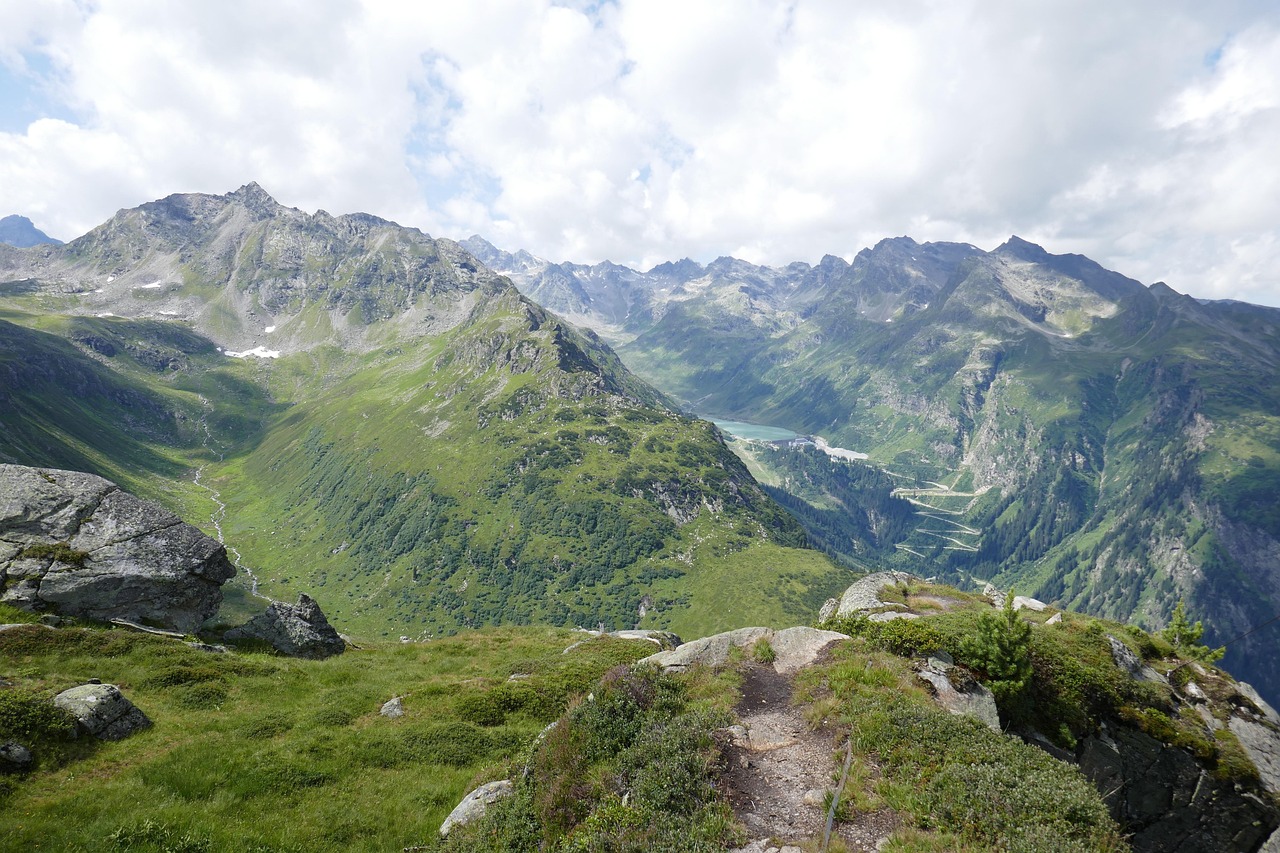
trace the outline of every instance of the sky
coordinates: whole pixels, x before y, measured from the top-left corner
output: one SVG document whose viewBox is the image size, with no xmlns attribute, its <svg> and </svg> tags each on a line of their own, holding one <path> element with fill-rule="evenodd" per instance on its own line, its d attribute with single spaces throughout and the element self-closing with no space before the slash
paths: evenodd
<svg viewBox="0 0 1280 853">
<path fill-rule="evenodd" d="M 640 269 L 686 256 L 705 262 L 725 254 L 770 265 L 853 254 L 885 237 L 961 241 L 991 250 L 1014 233 L 1055 253 L 1077 252 L 1145 283 L 1161 281 L 1184 293 L 1280 306 L 1280 5 L 1270 0 L 638 0 L 491 0 L 395 2 L 385 0 L 0 0 L 0 214 L 22 213 L 51 235 L 69 241 L 124 209 L 177 192 L 226 193 L 255 180 L 282 203 L 309 211 L 368 212 L 448 238 L 479 233 L 501 248 L 586 264 L 607 259 Z"/>
</svg>

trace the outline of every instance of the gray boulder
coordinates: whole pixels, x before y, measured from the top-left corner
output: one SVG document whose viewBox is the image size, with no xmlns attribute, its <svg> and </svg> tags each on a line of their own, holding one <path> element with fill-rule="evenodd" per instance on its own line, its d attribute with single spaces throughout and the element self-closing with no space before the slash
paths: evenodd
<svg viewBox="0 0 1280 853">
<path fill-rule="evenodd" d="M 1260 779 L 1266 789 L 1273 794 L 1280 794 L 1280 731 L 1272 725 L 1231 715 L 1227 724 L 1230 731 L 1237 739 L 1258 770 Z"/>
<path fill-rule="evenodd" d="M 80 728 L 86 732 L 102 740 L 120 740 L 139 730 L 150 726 L 151 722 L 146 715 L 124 696 L 117 686 L 109 684 L 85 684 L 63 691 L 54 698 L 55 705 L 75 717 Z"/>
<path fill-rule="evenodd" d="M 389 700 L 381 706 L 380 711 L 381 716 L 391 719 L 397 719 L 405 715 L 402 698 L 398 696 Z"/>
<path fill-rule="evenodd" d="M 950 714 L 973 717 L 994 731 L 1001 731 L 997 706 L 992 691 L 970 678 L 959 684 L 952 681 L 953 661 L 944 653 L 936 653 L 928 658 L 916 675 L 931 686 L 936 700 Z"/>
<path fill-rule="evenodd" d="M 810 627 L 798 626 L 774 632 L 769 641 L 775 653 L 774 669 L 781 674 L 791 674 L 814 663 L 824 649 L 835 642 L 850 639 L 848 635 L 837 632 L 822 630 Z"/>
<path fill-rule="evenodd" d="M 920 580 L 915 576 L 906 572 L 888 571 L 870 574 L 849 586 L 839 599 L 830 599 L 824 605 L 819 614 L 819 621 L 825 621 L 830 618 L 848 616 L 873 610 L 889 609 L 906 610 L 906 606 L 896 603 L 886 603 L 880 599 L 879 594 L 883 588 L 912 580 Z"/>
<path fill-rule="evenodd" d="M 225 634 L 226 640 L 256 639 L 264 641 L 283 654 L 294 657 L 321 659 L 342 653 L 345 649 L 345 642 L 327 620 L 317 603 L 305 594 L 300 594 L 297 603 L 292 605 L 281 602 L 272 602 L 264 613 Z"/>
<path fill-rule="evenodd" d="M 1140 657 L 1122 641 L 1112 635 L 1107 635 L 1111 648 L 1113 659 L 1118 667 L 1137 680 L 1164 683 L 1166 679 L 1153 668 L 1144 664 Z"/>
<path fill-rule="evenodd" d="M 641 660 L 640 664 L 653 663 L 668 671 L 683 671 L 698 664 L 714 668 L 726 665 L 731 648 L 749 648 L 758 641 L 772 636 L 772 630 L 766 627 L 747 627 L 698 639 L 684 644 L 675 649 L 658 652 Z"/>
<path fill-rule="evenodd" d="M 33 756 L 29 749 L 23 745 L 13 741 L 8 741 L 0 745 L 0 772 L 9 771 L 24 771 L 30 768 L 33 762 Z"/>
<path fill-rule="evenodd" d="M 482 785 L 471 792 L 454 808 L 442 824 L 439 831 L 441 836 L 447 836 L 454 827 L 467 824 L 483 816 L 490 805 L 513 792 L 513 784 L 508 780 L 499 780 Z"/>
<path fill-rule="evenodd" d="M 129 494 L 111 482 L 92 474 L 0 464 L 0 584 L 5 590 L 0 600 L 31 611 L 48 611 L 104 621 L 118 619 L 162 625 L 186 633 L 194 632 L 221 605 L 221 585 L 235 574 L 222 545 L 159 506 Z"/>
</svg>

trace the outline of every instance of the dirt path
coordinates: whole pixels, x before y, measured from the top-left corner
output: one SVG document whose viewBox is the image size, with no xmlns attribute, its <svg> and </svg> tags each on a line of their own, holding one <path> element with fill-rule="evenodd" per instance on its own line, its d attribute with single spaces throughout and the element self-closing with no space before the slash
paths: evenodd
<svg viewBox="0 0 1280 853">
<path fill-rule="evenodd" d="M 736 738 L 725 750 L 728 766 L 724 779 L 736 817 L 746 826 L 751 843 L 742 849 L 756 853 L 782 845 L 821 840 L 826 820 L 824 792 L 835 788 L 840 769 L 835 763 L 837 745 L 830 730 L 812 730 L 792 702 L 793 681 L 767 665 L 753 664 L 745 671 L 741 699 L 735 710 L 748 736 Z M 857 816 L 852 822 L 837 824 L 836 831 L 851 851 L 874 851 L 897 825 L 891 813 L 878 812 Z"/>
</svg>

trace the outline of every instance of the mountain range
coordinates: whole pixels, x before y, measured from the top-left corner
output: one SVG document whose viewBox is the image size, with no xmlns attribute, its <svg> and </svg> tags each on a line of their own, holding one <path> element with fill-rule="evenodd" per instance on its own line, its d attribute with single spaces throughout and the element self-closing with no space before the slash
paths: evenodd
<svg viewBox="0 0 1280 853">
<path fill-rule="evenodd" d="M 1197 301 L 1160 283 L 1146 286 L 1077 255 L 1054 255 L 1016 236 L 989 253 L 967 244 L 888 239 L 853 256 L 769 268 L 725 257 L 704 266 L 688 259 L 639 272 L 607 262 L 591 266 L 545 262 L 526 252 L 506 253 L 475 236 L 462 245 L 528 295 L 606 338 L 627 366 L 690 410 L 821 436 L 831 444 L 867 454 L 869 464 L 893 481 L 892 497 L 912 502 L 917 519 L 879 558 L 960 584 L 994 582 L 1068 607 L 1159 628 L 1180 599 L 1205 618 L 1213 643 L 1224 643 L 1273 617 L 1280 605 L 1280 310 L 1236 302 Z M 806 498 L 809 515 L 848 508 L 848 494 L 832 490 L 824 457 L 797 464 L 794 451 L 739 443 L 756 476 Z M 1280 676 L 1274 626 L 1228 646 L 1227 666 L 1275 695 Z M 866 555 L 857 540 L 844 553 Z"/>
<path fill-rule="evenodd" d="M 251 608 L 250 595 L 314 594 L 344 629 L 369 636 L 424 636 L 498 622 L 664 627 L 695 634 L 808 613 L 856 570 L 898 566 L 965 586 L 990 582 L 1067 607 L 1159 628 L 1180 599 L 1207 622 L 1210 642 L 1227 642 L 1280 610 L 1280 383 L 1280 311 L 1236 302 L 1199 302 L 1160 284 L 1145 286 L 1077 255 L 1055 255 L 1015 237 L 989 253 L 970 245 L 888 239 L 854 256 L 769 268 L 730 258 L 666 263 L 643 272 L 612 264 L 554 264 L 474 238 L 456 244 L 365 214 L 302 213 L 251 184 L 225 196 L 178 194 L 125 211 L 66 246 L 0 247 L 0 461 L 92 471 L 159 501 L 225 539 L 247 574 L 229 607 Z M 688 411 L 782 427 L 867 456 L 864 465 L 798 448 L 734 441 L 732 454 L 717 431 Z M 1227 666 L 1275 699 L 1280 676 L 1271 636 L 1262 631 L 1228 646 Z"/>
<path fill-rule="evenodd" d="M 244 572 L 240 594 L 228 593 L 232 617 L 252 609 L 251 593 L 287 599 L 308 591 L 343 630 L 365 637 L 428 637 L 467 626 L 513 622 L 622 627 L 659 624 L 693 632 L 808 614 L 850 576 L 806 544 L 802 527 L 766 495 L 711 425 L 682 415 L 663 395 L 628 372 L 604 344 L 533 303 L 455 244 L 372 216 L 309 214 L 280 205 L 254 183 L 226 195 L 175 195 L 125 211 L 66 246 L 0 247 L 0 460 L 90 471 L 164 504 L 225 541 Z"/>
</svg>

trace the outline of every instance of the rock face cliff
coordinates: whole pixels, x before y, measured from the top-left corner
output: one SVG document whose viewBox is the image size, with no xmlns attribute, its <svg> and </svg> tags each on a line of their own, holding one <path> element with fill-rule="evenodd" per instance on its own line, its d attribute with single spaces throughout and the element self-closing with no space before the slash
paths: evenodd
<svg viewBox="0 0 1280 853">
<path fill-rule="evenodd" d="M 161 507 L 131 495 L 105 479 L 86 473 L 0 464 L 0 600 L 25 609 L 106 620 L 119 619 L 149 623 L 184 631 L 193 631 L 216 611 L 222 599 L 221 584 L 235 575 L 223 546 Z"/>
</svg>

